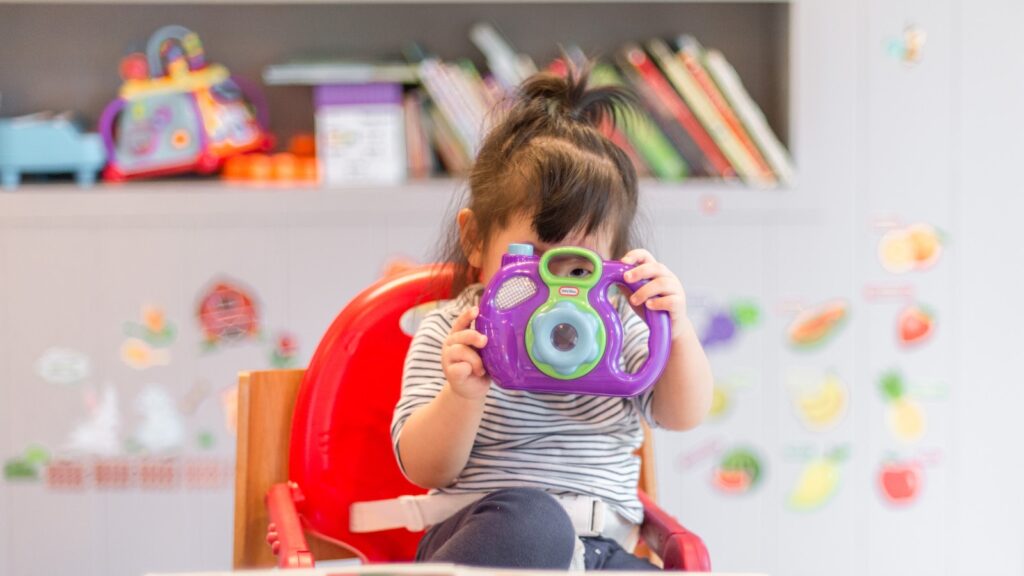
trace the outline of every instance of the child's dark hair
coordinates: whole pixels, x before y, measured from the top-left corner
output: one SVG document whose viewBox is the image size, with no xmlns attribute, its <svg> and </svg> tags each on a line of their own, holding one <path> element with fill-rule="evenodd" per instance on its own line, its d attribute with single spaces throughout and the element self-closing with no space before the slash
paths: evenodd
<svg viewBox="0 0 1024 576">
<path fill-rule="evenodd" d="M 484 139 L 469 178 L 469 197 L 466 205 L 474 214 L 471 237 L 462 240 L 454 217 L 445 242 L 443 261 L 455 265 L 454 297 L 477 278 L 478 271 L 470 267 L 463 242 L 485 248 L 490 235 L 518 215 L 532 216 L 532 226 L 543 242 L 559 242 L 575 231 L 590 234 L 606 228 L 612 237 L 612 257 L 621 257 L 634 242 L 632 227 L 637 208 L 638 192 L 636 171 L 629 157 L 600 131 L 602 122 L 612 122 L 635 101 L 626 89 L 612 86 L 588 87 L 591 65 L 576 66 L 566 57 L 568 72 L 565 77 L 550 73 L 535 74 L 523 82 L 510 105 Z"/>
</svg>

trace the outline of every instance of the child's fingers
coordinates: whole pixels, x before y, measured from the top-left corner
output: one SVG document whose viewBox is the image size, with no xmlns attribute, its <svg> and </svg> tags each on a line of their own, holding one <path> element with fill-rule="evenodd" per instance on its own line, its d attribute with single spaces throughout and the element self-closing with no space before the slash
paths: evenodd
<svg viewBox="0 0 1024 576">
<path fill-rule="evenodd" d="M 484 375 L 485 371 L 479 354 L 473 349 L 465 345 L 459 345 L 451 346 L 447 354 L 448 360 L 450 366 L 457 364 L 468 364 L 471 368 L 472 374 L 479 376 Z"/>
<path fill-rule="evenodd" d="M 674 283 L 668 278 L 664 277 L 659 277 L 647 283 L 634 292 L 629 298 L 631 305 L 639 305 L 657 296 L 666 296 L 674 293 L 673 287 Z"/>
<path fill-rule="evenodd" d="M 682 304 L 680 303 L 681 297 L 678 295 L 670 295 L 653 298 L 646 301 L 645 306 L 649 309 L 659 311 L 672 311 Z"/>
<path fill-rule="evenodd" d="M 446 376 L 449 382 L 455 385 L 463 383 L 472 373 L 473 368 L 472 368 L 471 364 L 464 362 L 458 362 L 449 365 L 446 371 Z"/>
<path fill-rule="evenodd" d="M 465 309 L 455 320 L 452 325 L 451 333 L 459 332 L 469 328 L 472 322 L 477 316 L 479 312 L 479 308 L 476 306 L 472 306 L 472 307 Z"/>
<path fill-rule="evenodd" d="M 655 261 L 655 259 L 651 253 L 644 249 L 635 249 L 630 251 L 620 259 L 623 263 L 631 265 Z"/>
<path fill-rule="evenodd" d="M 454 345 L 458 344 L 470 346 L 477 348 L 483 348 L 487 343 L 487 337 L 476 330 L 470 329 L 466 329 L 461 331 L 451 333 L 446 340 L 446 345 Z"/>
<path fill-rule="evenodd" d="M 645 279 L 649 279 L 663 276 L 667 276 L 671 274 L 666 265 L 659 262 L 646 262 L 635 267 L 624 274 L 624 279 L 628 282 L 636 282 Z"/>
</svg>

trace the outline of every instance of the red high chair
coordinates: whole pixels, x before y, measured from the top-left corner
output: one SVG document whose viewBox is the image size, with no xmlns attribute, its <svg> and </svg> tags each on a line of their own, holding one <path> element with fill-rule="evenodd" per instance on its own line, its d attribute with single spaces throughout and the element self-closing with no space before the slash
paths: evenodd
<svg viewBox="0 0 1024 576">
<path fill-rule="evenodd" d="M 250 568 L 275 564 L 282 568 L 309 567 L 316 558 L 358 557 L 365 562 L 404 562 L 412 560 L 421 534 L 402 529 L 370 533 L 353 533 L 349 528 L 349 510 L 352 503 L 394 498 L 426 492 L 403 478 L 393 455 L 389 426 L 399 394 L 404 358 L 411 339 L 399 325 L 404 314 L 413 307 L 449 297 L 451 270 L 427 266 L 384 278 L 362 292 L 339 314 L 327 331 L 306 370 L 252 372 L 240 374 L 235 519 L 235 568 Z M 700 538 L 654 504 L 652 449 L 648 433 L 639 454 L 643 458 L 639 493 L 646 512 L 641 537 L 669 570 L 710 571 L 708 552 Z"/>
</svg>

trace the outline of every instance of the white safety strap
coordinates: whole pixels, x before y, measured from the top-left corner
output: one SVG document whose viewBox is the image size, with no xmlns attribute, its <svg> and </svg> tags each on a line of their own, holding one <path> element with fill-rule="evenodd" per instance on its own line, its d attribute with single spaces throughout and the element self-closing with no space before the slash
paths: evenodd
<svg viewBox="0 0 1024 576">
<path fill-rule="evenodd" d="M 361 533 L 403 528 L 413 531 L 420 531 L 445 520 L 463 508 L 484 497 L 486 493 L 468 493 L 464 494 L 435 494 L 411 496 L 403 496 L 393 499 L 353 503 L 350 508 L 350 530 L 354 533 Z M 583 496 L 555 496 L 570 518 L 577 536 L 582 537 L 600 536 L 614 540 L 630 552 L 634 549 L 639 537 L 639 528 L 608 508 L 607 504 L 601 499 Z"/>
</svg>

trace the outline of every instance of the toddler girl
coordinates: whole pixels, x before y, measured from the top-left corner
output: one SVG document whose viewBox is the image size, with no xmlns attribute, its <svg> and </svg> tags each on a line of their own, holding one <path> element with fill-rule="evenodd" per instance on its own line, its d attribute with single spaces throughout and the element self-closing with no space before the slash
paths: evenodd
<svg viewBox="0 0 1024 576">
<path fill-rule="evenodd" d="M 428 530 L 420 545 L 417 560 L 497 567 L 615 569 L 622 570 L 657 569 L 631 553 L 644 512 L 636 494 L 640 463 L 634 453 L 643 441 L 642 417 L 649 425 L 681 431 L 698 425 L 710 407 L 712 379 L 707 359 L 686 313 L 685 293 L 677 276 L 645 250 L 633 248 L 633 227 L 638 197 L 636 172 L 628 157 L 597 128 L 631 99 L 619 88 L 587 88 L 588 68 L 570 67 L 567 78 L 541 73 L 524 82 L 515 101 L 486 137 L 470 176 L 468 205 L 457 213 L 448 258 L 456 268 L 453 298 L 425 318 L 415 334 L 405 364 L 401 398 L 396 407 L 391 431 L 395 452 L 404 474 L 417 485 L 432 489 L 450 510 Z M 627 275 L 627 281 L 650 280 L 633 294 L 614 297 L 624 331 L 622 362 L 628 372 L 638 369 L 647 357 L 647 327 L 634 312 L 645 307 L 670 313 L 672 337 L 669 361 L 659 381 L 642 395 L 630 398 L 545 394 L 508 390 L 492 385 L 478 353 L 487 339 L 473 328 L 482 289 L 500 267 L 502 255 L 511 243 L 532 244 L 537 255 L 558 246 L 579 246 L 635 266 Z M 556 264 L 555 274 L 585 275 L 592 272 L 588 263 L 567 261 Z"/>
</svg>

